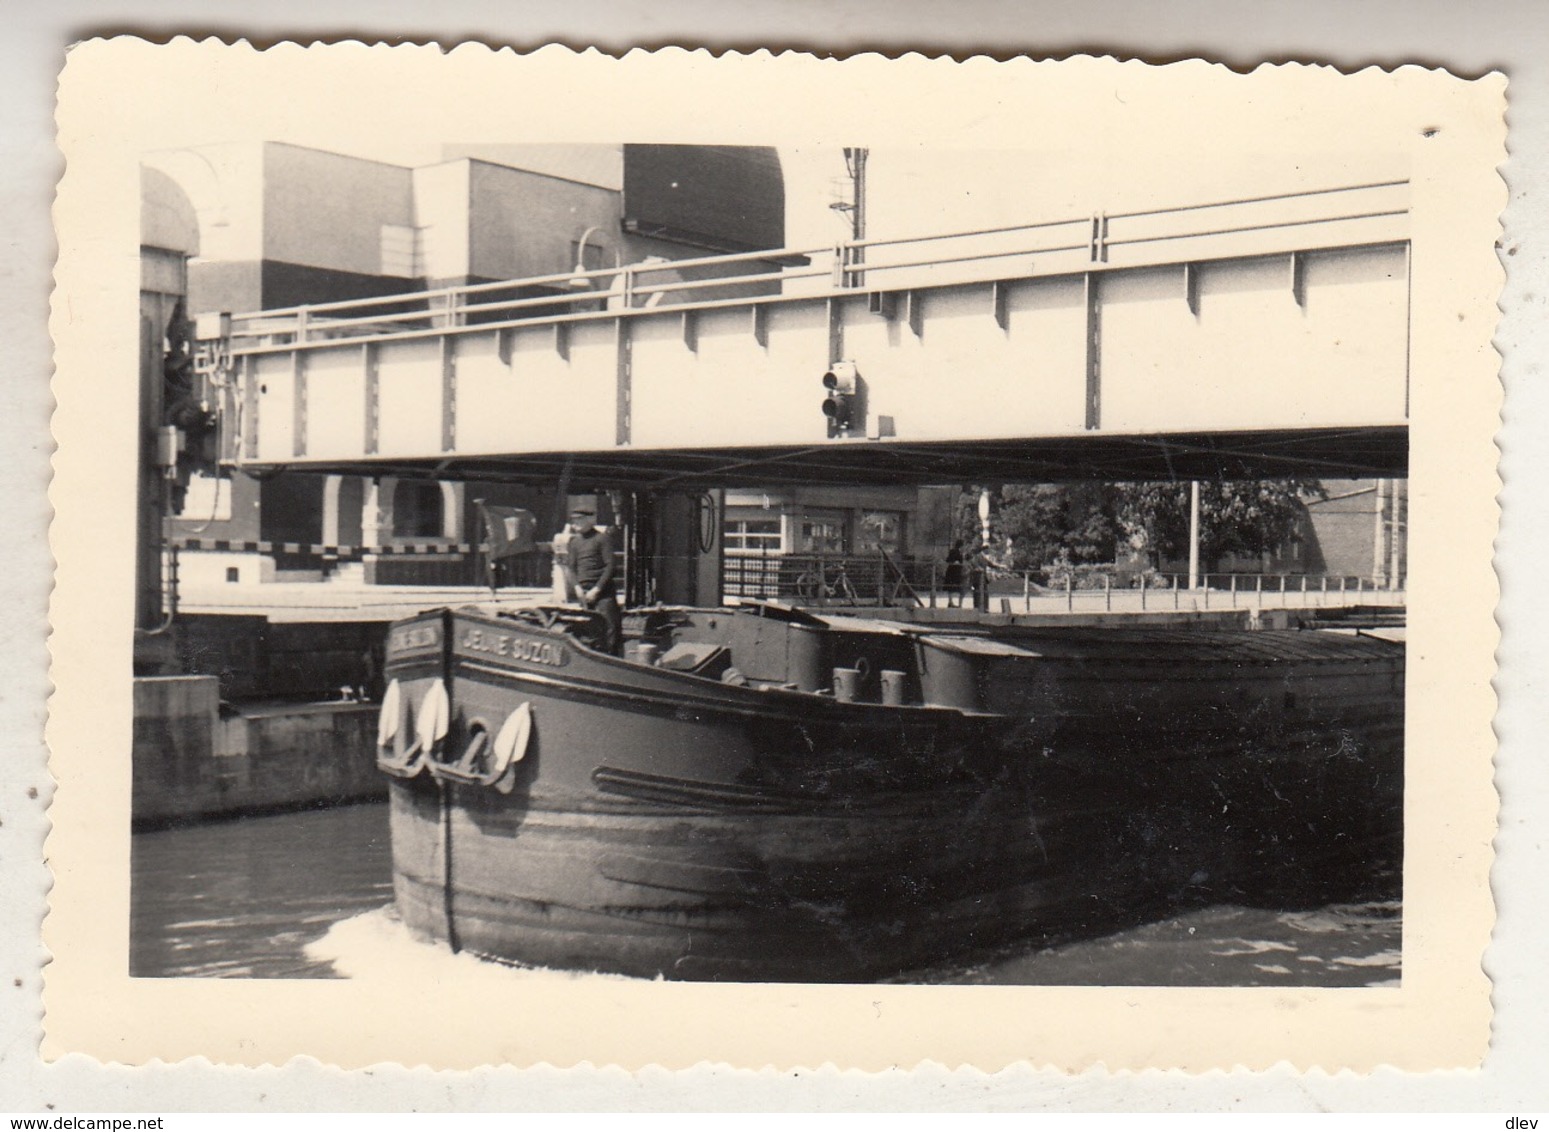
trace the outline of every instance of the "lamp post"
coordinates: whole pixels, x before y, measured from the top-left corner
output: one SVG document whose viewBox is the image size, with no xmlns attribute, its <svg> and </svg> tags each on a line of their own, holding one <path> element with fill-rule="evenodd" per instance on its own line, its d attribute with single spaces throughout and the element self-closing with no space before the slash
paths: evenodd
<svg viewBox="0 0 1549 1132">
<path fill-rule="evenodd" d="M 195 204 L 195 211 L 200 221 L 201 235 L 204 229 L 225 229 L 231 226 L 228 204 L 224 190 L 222 172 L 207 153 L 198 148 L 180 147 L 174 149 L 155 151 L 142 156 L 142 164 L 160 170 L 186 189 L 182 178 L 166 165 L 173 164 L 172 158 L 183 156 L 195 158 L 205 166 L 215 199 L 212 205 Z M 209 219 L 205 219 L 206 212 L 210 214 Z"/>
<path fill-rule="evenodd" d="M 579 290 L 592 288 L 592 282 L 586 275 L 587 270 L 584 257 L 589 238 L 601 230 L 599 226 L 593 225 L 585 228 L 577 244 L 576 261 L 574 272 L 568 283 L 571 288 Z"/>
<path fill-rule="evenodd" d="M 1190 485 L 1189 557 L 1189 587 L 1191 591 L 1199 589 L 1200 583 L 1200 514 L 1201 506 L 1199 481 L 1193 480 Z"/>
<path fill-rule="evenodd" d="M 843 154 L 847 173 L 851 183 L 851 200 L 847 202 L 834 202 L 829 206 L 833 211 L 847 215 L 850 223 L 852 244 L 842 249 L 843 260 L 838 267 L 840 286 L 857 287 L 864 284 L 864 274 L 858 271 L 845 269 L 857 267 L 864 261 L 864 248 L 862 244 L 866 236 L 866 165 L 870 150 L 864 147 L 844 147 Z"/>
<path fill-rule="evenodd" d="M 852 201 L 851 214 L 853 238 L 858 241 L 866 239 L 867 229 L 867 201 L 866 166 L 869 155 L 869 149 L 865 147 L 845 147 L 844 152 L 846 167 L 852 182 Z"/>
</svg>

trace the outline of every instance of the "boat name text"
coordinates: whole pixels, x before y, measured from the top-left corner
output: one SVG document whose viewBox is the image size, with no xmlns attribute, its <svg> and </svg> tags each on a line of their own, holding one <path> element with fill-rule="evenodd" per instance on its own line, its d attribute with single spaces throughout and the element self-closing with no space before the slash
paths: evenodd
<svg viewBox="0 0 1549 1132">
<path fill-rule="evenodd" d="M 433 623 L 407 626 L 394 629 L 389 635 L 388 651 L 395 654 L 433 647 L 439 645 L 441 640 L 441 633 L 439 624 Z"/>
<path fill-rule="evenodd" d="M 563 646 L 555 642 L 493 632 L 472 627 L 464 629 L 460 642 L 461 647 L 470 651 L 524 662 L 561 668 L 568 663 L 567 653 Z"/>
</svg>

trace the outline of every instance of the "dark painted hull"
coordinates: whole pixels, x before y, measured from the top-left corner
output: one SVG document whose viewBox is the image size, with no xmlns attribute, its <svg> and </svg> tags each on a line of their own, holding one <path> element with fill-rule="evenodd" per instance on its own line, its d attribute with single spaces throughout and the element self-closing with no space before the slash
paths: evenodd
<svg viewBox="0 0 1549 1132">
<path fill-rule="evenodd" d="M 672 978 L 857 981 L 886 976 L 1014 939 L 1120 923 L 1222 878 L 1283 870 L 1293 859 L 1355 849 L 1391 835 L 1397 801 L 1375 807 L 1370 787 L 1397 790 L 1401 742 L 1396 734 L 1346 748 L 1297 716 L 1276 732 L 1194 731 L 1187 749 L 1159 747 L 1125 729 L 1077 728 L 1055 749 L 1040 717 L 975 708 L 845 702 L 798 687 L 810 674 L 810 635 L 738 623 L 760 641 L 728 637 L 767 679 L 744 686 L 600 656 L 557 632 L 461 610 L 430 615 L 396 628 L 388 666 L 411 716 L 431 684 L 444 679 L 451 695 L 445 736 L 421 772 L 392 783 L 392 832 L 397 906 L 412 931 L 483 955 L 530 964 Z M 474 735 L 490 735 L 523 702 L 531 714 L 531 736 L 496 788 L 466 780 L 489 760 L 459 760 Z M 879 665 L 899 664 L 915 643 L 861 634 L 822 642 L 823 662 L 875 647 Z M 729 629 L 704 620 L 678 626 L 685 639 Z M 930 656 L 920 651 L 909 687 L 929 685 Z M 776 682 L 769 657 L 783 655 L 795 680 Z"/>
</svg>

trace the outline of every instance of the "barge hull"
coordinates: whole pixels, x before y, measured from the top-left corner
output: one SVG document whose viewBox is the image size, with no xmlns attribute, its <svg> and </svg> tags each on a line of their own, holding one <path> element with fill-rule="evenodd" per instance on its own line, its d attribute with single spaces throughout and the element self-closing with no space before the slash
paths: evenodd
<svg viewBox="0 0 1549 1132">
<path fill-rule="evenodd" d="M 807 660 L 782 670 L 769 658 L 810 653 L 810 626 L 744 625 L 731 635 L 765 680 L 711 679 L 598 654 L 561 632 L 473 611 L 443 611 L 401 625 L 388 667 L 405 706 L 398 734 L 413 732 L 415 707 L 448 692 L 444 737 L 420 774 L 398 769 L 391 790 L 395 889 L 401 916 L 415 934 L 501 961 L 647 977 L 761 981 L 864 981 L 890 977 L 1006 944 L 1125 926 L 1205 898 L 1298 889 L 1342 859 L 1369 871 L 1380 854 L 1395 852 L 1402 821 L 1402 654 L 1331 644 L 1318 659 L 1343 692 L 1319 697 L 1315 675 L 1239 657 L 1212 670 L 1216 683 L 1236 677 L 1254 692 L 1255 706 L 1205 696 L 1171 722 L 1148 691 L 1139 723 L 1125 718 L 1106 683 L 1124 664 L 1038 655 L 1023 642 L 964 672 L 941 668 L 988 647 L 922 643 L 905 686 L 929 691 L 935 679 L 980 699 L 972 705 L 852 703 L 777 678 L 814 679 Z M 1024 687 L 1019 667 L 1063 709 L 1090 690 L 1103 710 L 998 713 L 993 698 Z M 476 782 L 484 744 L 519 710 L 530 727 L 516 761 Z M 873 670 L 907 662 L 906 640 L 856 629 L 824 650 L 879 650 Z M 707 653 L 708 617 L 692 625 L 695 656 Z"/>
<path fill-rule="evenodd" d="M 1101 815 L 1075 813 L 1034 819 L 1010 798 L 990 812 L 955 817 L 950 796 L 821 815 L 790 813 L 739 815 L 676 812 L 644 807 L 601 812 L 570 806 L 491 807 L 461 784 L 447 784 L 444 802 L 435 784 L 394 784 L 392 813 L 399 909 L 410 929 L 484 956 L 544 966 L 680 979 L 862 981 L 924 965 L 942 956 L 986 947 L 1058 922 L 1074 928 L 1111 922 L 1133 903 L 1115 868 L 1105 884 L 1087 847 Z M 1006 847 L 987 862 L 983 838 Z"/>
</svg>

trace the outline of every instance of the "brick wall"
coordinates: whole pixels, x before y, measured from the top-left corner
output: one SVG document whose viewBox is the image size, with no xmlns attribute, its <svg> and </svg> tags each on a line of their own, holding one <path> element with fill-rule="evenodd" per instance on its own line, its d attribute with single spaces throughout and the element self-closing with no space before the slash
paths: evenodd
<svg viewBox="0 0 1549 1132">
<path fill-rule="evenodd" d="M 1328 482 L 1329 499 L 1308 503 L 1309 530 L 1306 545 L 1307 572 L 1315 574 L 1371 578 L 1373 571 L 1374 537 L 1377 494 L 1374 480 Z"/>
</svg>

